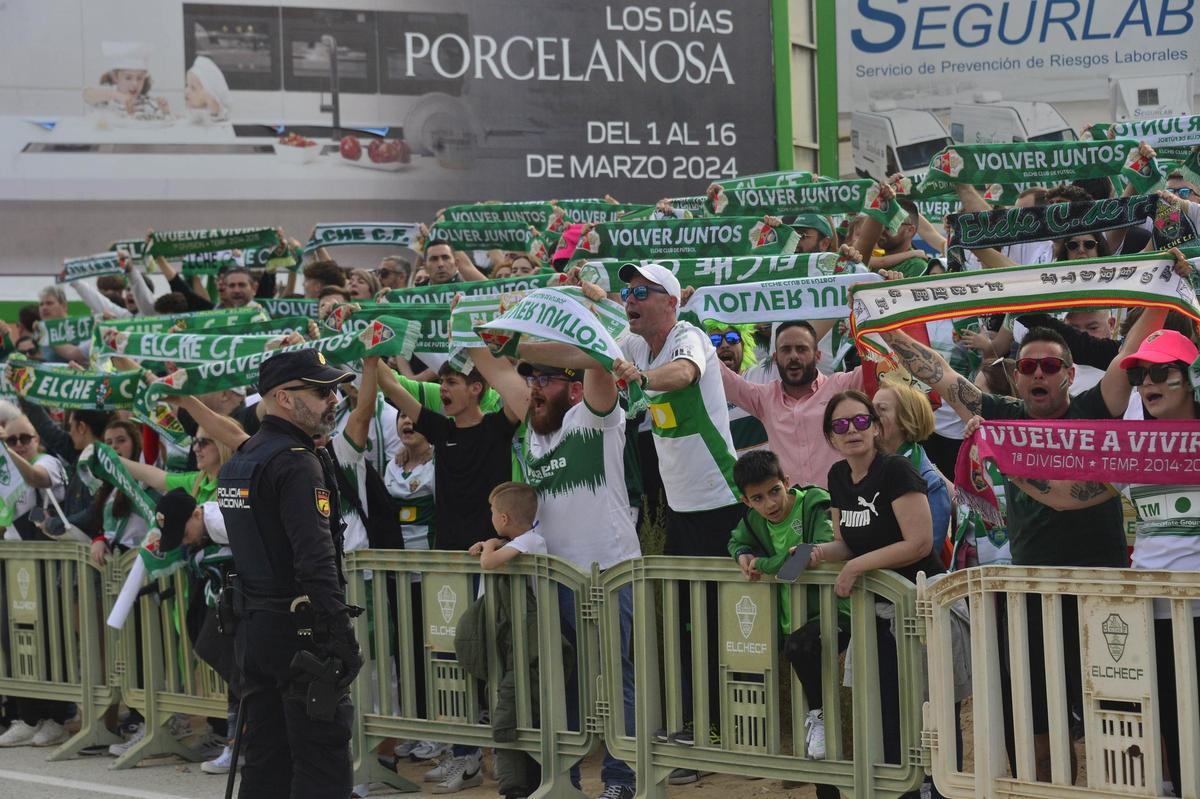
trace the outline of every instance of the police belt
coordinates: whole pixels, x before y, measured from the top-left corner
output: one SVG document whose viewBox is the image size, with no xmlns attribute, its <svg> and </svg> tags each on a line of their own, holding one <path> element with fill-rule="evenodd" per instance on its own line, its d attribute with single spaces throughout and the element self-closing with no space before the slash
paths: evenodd
<svg viewBox="0 0 1200 799">
<path fill-rule="evenodd" d="M 248 612 L 263 611 L 281 613 L 295 613 L 301 609 L 308 611 L 310 601 L 308 595 L 302 595 L 294 597 L 282 597 L 256 596 L 243 592 L 242 610 Z"/>
</svg>

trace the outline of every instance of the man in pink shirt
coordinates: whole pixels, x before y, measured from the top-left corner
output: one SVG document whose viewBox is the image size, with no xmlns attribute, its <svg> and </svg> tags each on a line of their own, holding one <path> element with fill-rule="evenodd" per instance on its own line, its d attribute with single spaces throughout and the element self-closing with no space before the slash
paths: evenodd
<svg viewBox="0 0 1200 799">
<path fill-rule="evenodd" d="M 856 367 L 853 371 L 823 375 L 817 370 L 819 337 L 811 324 L 803 321 L 781 323 L 775 333 L 775 350 L 773 358 L 780 377 L 765 384 L 753 384 L 721 364 L 721 374 L 727 400 L 758 418 L 767 431 L 769 448 L 777 454 L 784 471 L 800 486 L 813 485 L 826 488 L 829 468 L 842 457 L 828 444 L 822 430 L 822 420 L 826 404 L 838 392 L 851 389 L 863 390 L 862 366 Z"/>
</svg>

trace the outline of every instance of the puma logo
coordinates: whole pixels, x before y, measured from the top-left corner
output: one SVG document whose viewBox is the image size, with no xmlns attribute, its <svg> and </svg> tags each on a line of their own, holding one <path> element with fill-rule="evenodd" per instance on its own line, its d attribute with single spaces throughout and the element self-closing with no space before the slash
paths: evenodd
<svg viewBox="0 0 1200 799">
<path fill-rule="evenodd" d="M 860 496 L 856 499 L 863 510 L 848 510 L 840 513 L 839 522 L 840 526 L 849 528 L 866 527 L 870 525 L 872 515 L 879 517 L 875 504 L 881 492 L 876 492 L 870 501 Z"/>
<path fill-rule="evenodd" d="M 880 493 L 881 492 L 876 492 L 871 501 L 868 502 L 864 497 L 858 496 L 858 504 L 862 507 L 870 509 L 871 514 L 877 517 L 879 515 L 875 507 L 875 503 Z"/>
</svg>

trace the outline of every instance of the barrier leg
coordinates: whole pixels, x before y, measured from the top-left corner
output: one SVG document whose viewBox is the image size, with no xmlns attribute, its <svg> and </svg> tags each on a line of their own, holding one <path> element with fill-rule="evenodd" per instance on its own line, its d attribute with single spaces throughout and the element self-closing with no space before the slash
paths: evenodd
<svg viewBox="0 0 1200 799">
<path fill-rule="evenodd" d="M 632 583 L 634 608 L 633 629 L 633 649 L 636 654 L 634 662 L 635 675 L 636 759 L 636 799 L 667 799 L 666 781 L 671 769 L 655 766 L 653 761 L 654 733 L 662 723 L 659 659 L 653 584 L 639 574 Z M 664 626 L 672 630 L 676 620 L 667 616 L 668 603 L 664 602 Z"/>
<path fill-rule="evenodd" d="M 570 771 L 576 757 L 560 753 L 560 731 L 567 731 L 566 684 L 562 654 L 562 628 L 558 586 L 549 579 L 539 579 L 537 583 L 538 613 L 539 682 L 538 687 L 542 733 L 540 737 L 540 752 L 536 758 L 542 767 L 542 782 L 528 799 L 581 799 L 586 796 L 571 783 Z M 585 637 L 591 632 L 576 627 L 576 657 L 580 673 L 577 677 L 580 687 L 588 677 L 583 671 L 587 662 L 588 645 Z M 580 707 L 580 721 L 582 726 L 589 709 Z M 575 597 L 571 612 L 578 614 L 578 604 L 582 597 Z"/>
</svg>

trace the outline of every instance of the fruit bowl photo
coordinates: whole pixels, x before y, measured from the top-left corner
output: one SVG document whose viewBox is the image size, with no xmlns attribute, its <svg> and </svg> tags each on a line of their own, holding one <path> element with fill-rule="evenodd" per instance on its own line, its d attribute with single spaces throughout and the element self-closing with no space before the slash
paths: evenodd
<svg viewBox="0 0 1200 799">
<path fill-rule="evenodd" d="M 399 171 L 411 167 L 411 151 L 407 143 L 402 139 L 389 140 L 385 139 L 372 139 L 365 145 L 355 136 L 346 136 L 340 141 L 339 154 L 343 163 L 358 167 L 386 171 Z"/>
<path fill-rule="evenodd" d="M 316 159 L 320 152 L 320 148 L 315 140 L 309 139 L 294 133 L 289 133 L 276 141 L 273 145 L 275 153 L 280 159 L 290 163 L 303 164 L 310 163 Z"/>
</svg>

